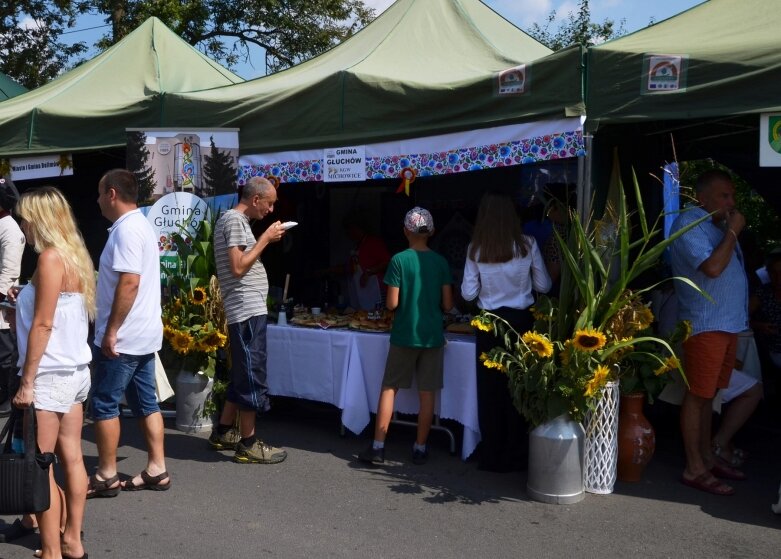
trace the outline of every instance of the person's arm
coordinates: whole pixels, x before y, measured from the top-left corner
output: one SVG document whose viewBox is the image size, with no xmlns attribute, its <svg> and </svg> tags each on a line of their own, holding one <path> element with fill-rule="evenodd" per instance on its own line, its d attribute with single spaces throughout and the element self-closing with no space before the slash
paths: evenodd
<svg viewBox="0 0 781 559">
<path fill-rule="evenodd" d="M 714 278 L 719 277 L 729 264 L 738 242 L 738 236 L 745 225 L 745 218 L 737 210 L 733 210 L 728 216 L 726 222 L 727 228 L 721 241 L 708 258 L 700 264 L 699 269 L 701 271 L 710 278 Z"/>
<path fill-rule="evenodd" d="M 389 310 L 394 310 L 398 307 L 399 301 L 399 287 L 389 285 L 387 289 L 386 300 L 386 308 Z"/>
<path fill-rule="evenodd" d="M 471 245 L 469 245 L 467 249 L 467 257 L 465 261 L 465 265 L 461 287 L 461 295 L 465 301 L 471 301 L 477 298 L 480 292 L 481 287 L 479 269 L 477 263 L 469 257 L 471 250 Z"/>
<path fill-rule="evenodd" d="M 549 274 L 548 271 L 536 242 L 533 238 L 529 237 L 529 245 L 531 260 L 531 274 L 532 286 L 534 290 L 540 293 L 547 293 L 550 289 L 552 285 L 552 279 Z"/>
<path fill-rule="evenodd" d="M 450 311 L 453 307 L 454 303 L 453 298 L 453 291 L 452 284 L 443 284 L 441 290 L 441 306 L 442 310 L 446 313 Z"/>
<path fill-rule="evenodd" d="M 39 256 L 36 274 L 34 312 L 30 330 L 28 335 L 26 357 L 22 367 L 20 387 L 13 401 L 14 405 L 18 407 L 29 407 L 33 402 L 33 395 L 34 381 L 43 355 L 51 335 L 56 307 L 65 274 L 64 264 L 55 250 L 47 249 Z"/>
<path fill-rule="evenodd" d="M 230 269 L 234 277 L 238 278 L 242 277 L 250 270 L 252 266 L 260 257 L 263 251 L 268 245 L 281 239 L 285 232 L 279 220 L 272 224 L 258 237 L 255 245 L 249 250 L 245 251 L 243 246 L 229 246 L 228 253 Z"/>
<path fill-rule="evenodd" d="M 120 272 L 119 279 L 115 291 L 110 314 L 107 323 L 101 345 L 102 353 L 108 357 L 115 358 L 119 355 L 115 348 L 119 330 L 133 306 L 139 289 L 141 276 L 138 274 L 127 272 Z"/>
<path fill-rule="evenodd" d="M 0 258 L 0 293 L 4 295 L 18 279 L 20 275 L 23 252 L 25 243 L 23 234 L 15 227 L 4 227 L 0 229 L 0 254 L 2 254 L 2 258 Z"/>
</svg>

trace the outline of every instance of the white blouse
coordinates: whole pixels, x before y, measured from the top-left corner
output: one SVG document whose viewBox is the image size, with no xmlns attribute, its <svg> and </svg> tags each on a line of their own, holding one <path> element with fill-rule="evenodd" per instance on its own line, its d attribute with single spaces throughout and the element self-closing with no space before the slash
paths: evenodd
<svg viewBox="0 0 781 559">
<path fill-rule="evenodd" d="M 524 236 L 528 248 L 526 257 L 518 256 L 504 263 L 490 263 L 476 262 L 467 256 L 461 290 L 461 294 L 465 300 L 477 299 L 478 307 L 485 310 L 493 310 L 503 307 L 526 309 L 534 303 L 533 290 L 544 293 L 550 289 L 552 283 L 534 237 Z M 467 249 L 467 255 L 471 253 L 471 243 Z M 476 256 L 479 261 L 479 249 Z"/>
<path fill-rule="evenodd" d="M 90 363 L 92 356 L 88 341 L 88 317 L 82 293 L 60 293 L 56 306 L 52 331 L 39 365 L 39 370 L 75 370 Z M 25 361 L 29 334 L 34 314 L 35 286 L 28 284 L 18 293 L 16 310 L 18 351 L 19 355 L 18 366 L 22 367 Z"/>
</svg>

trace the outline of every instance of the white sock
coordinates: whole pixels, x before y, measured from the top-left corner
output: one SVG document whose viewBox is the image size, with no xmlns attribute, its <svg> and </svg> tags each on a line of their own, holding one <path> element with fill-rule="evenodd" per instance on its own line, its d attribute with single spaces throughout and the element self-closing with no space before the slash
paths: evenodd
<svg viewBox="0 0 781 559">
<path fill-rule="evenodd" d="M 376 450 L 384 449 L 384 441 L 380 441 L 374 440 L 372 446 L 373 449 Z"/>
<path fill-rule="evenodd" d="M 426 452 L 426 444 L 420 445 L 418 443 L 414 443 L 413 448 L 414 451 Z"/>
</svg>

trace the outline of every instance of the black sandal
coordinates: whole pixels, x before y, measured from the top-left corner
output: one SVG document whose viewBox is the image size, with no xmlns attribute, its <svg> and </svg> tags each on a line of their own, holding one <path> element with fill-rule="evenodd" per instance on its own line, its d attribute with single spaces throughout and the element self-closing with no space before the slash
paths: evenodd
<svg viewBox="0 0 781 559">
<path fill-rule="evenodd" d="M 167 491 L 171 485 L 171 480 L 163 484 L 162 482 L 170 478 L 169 473 L 166 471 L 156 476 L 149 475 L 147 471 L 143 470 L 140 474 L 143 483 L 136 485 L 133 483 L 133 479 L 128 480 L 122 484 L 122 490 L 127 491 L 152 490 L 155 491 Z"/>
<path fill-rule="evenodd" d="M 86 497 L 87 499 L 94 498 L 109 498 L 116 497 L 119 493 L 121 489 L 121 485 L 118 474 L 116 474 L 109 479 L 103 480 L 98 479 L 97 474 L 93 474 L 89 479 L 88 491 Z M 114 483 L 118 483 L 116 487 L 111 487 Z"/>
</svg>

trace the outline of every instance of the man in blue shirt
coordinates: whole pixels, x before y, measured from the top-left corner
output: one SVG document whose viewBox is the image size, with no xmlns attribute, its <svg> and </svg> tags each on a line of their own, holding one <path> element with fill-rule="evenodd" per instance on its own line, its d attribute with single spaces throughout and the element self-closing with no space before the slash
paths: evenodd
<svg viewBox="0 0 781 559">
<path fill-rule="evenodd" d="M 671 254 L 673 275 L 688 278 L 712 297 L 712 302 L 683 281 L 674 282 L 679 304 L 678 319 L 691 322 L 692 336 L 683 343 L 686 376 L 690 385 L 681 407 L 681 427 L 686 456 L 686 466 L 681 479 L 684 484 L 716 495 L 732 495 L 735 489 L 716 478 L 739 480 L 745 478 L 744 474 L 713 456 L 711 446 L 712 401 L 718 389 L 727 387 L 735 361 L 738 333 L 748 328 L 747 304 L 748 300 L 748 285 L 737 237 L 745 226 L 745 217 L 735 209 L 735 189 L 731 177 L 726 172 L 715 169 L 702 174 L 696 182 L 696 196 L 699 204 L 682 213 L 673 223 L 671 234 L 704 217 L 712 216 L 686 232 L 672 243 Z"/>
</svg>

